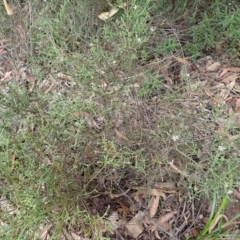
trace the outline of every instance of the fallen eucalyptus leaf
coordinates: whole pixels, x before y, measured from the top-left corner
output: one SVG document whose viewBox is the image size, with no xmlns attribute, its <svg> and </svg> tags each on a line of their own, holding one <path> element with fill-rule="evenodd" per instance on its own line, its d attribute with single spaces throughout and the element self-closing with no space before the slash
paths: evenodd
<svg viewBox="0 0 240 240">
<path fill-rule="evenodd" d="M 144 213 L 141 211 L 139 211 L 135 216 L 135 217 L 130 220 L 126 225 L 126 228 L 131 236 L 134 238 L 136 238 L 143 232 L 144 228 L 142 224 L 142 220 L 144 216 Z"/>
<path fill-rule="evenodd" d="M 208 66 L 207 70 L 213 72 L 218 71 L 221 65 L 221 63 L 219 62 L 214 62 L 214 63 Z"/>
<path fill-rule="evenodd" d="M 13 15 L 13 12 L 11 8 L 8 4 L 6 0 L 3 0 L 4 5 L 8 15 Z"/>
<path fill-rule="evenodd" d="M 150 204 L 149 214 L 150 218 L 152 218 L 156 215 L 159 204 L 160 198 L 160 196 L 155 196 L 157 197 L 152 197 L 149 204 Z"/>
</svg>

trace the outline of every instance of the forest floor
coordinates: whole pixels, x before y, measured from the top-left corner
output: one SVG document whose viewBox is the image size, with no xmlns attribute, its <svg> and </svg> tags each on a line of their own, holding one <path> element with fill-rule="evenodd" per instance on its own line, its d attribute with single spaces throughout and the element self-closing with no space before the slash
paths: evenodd
<svg viewBox="0 0 240 240">
<path fill-rule="evenodd" d="M 0 147 L 1 151 L 0 176 L 0 239 L 62 239 L 66 240 L 101 239 L 237 239 L 240 233 L 240 163 L 239 137 L 240 121 L 240 68 L 234 63 L 236 56 L 229 56 L 219 45 L 193 60 L 183 47 L 185 43 L 191 41 L 188 31 L 187 16 L 183 14 L 178 21 L 171 21 L 160 15 L 146 17 L 141 15 L 149 6 L 134 5 L 121 7 L 119 11 L 126 11 L 103 21 L 96 14 L 91 28 L 96 32 L 92 39 L 85 25 L 78 31 L 87 35 L 86 40 L 73 36 L 62 25 L 61 8 L 40 9 L 39 13 L 55 14 L 54 18 L 43 23 L 43 18 L 33 14 L 31 4 L 23 6 L 14 16 L 5 16 L 6 29 L 11 29 L 10 35 L 0 34 L 0 112 Z M 94 10 L 101 14 L 100 7 Z M 133 28 L 138 20 L 138 29 Z"/>
</svg>

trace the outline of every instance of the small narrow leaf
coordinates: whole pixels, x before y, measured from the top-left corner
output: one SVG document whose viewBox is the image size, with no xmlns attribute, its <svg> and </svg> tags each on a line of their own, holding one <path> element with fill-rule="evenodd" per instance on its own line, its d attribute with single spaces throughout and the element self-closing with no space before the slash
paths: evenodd
<svg viewBox="0 0 240 240">
<path fill-rule="evenodd" d="M 150 218 L 152 218 L 156 215 L 159 204 L 160 196 L 155 196 L 157 197 L 152 197 L 150 205 L 151 205 L 149 211 Z"/>
<path fill-rule="evenodd" d="M 11 8 L 8 4 L 6 0 L 3 0 L 4 5 L 8 15 L 13 15 L 13 12 Z"/>
</svg>

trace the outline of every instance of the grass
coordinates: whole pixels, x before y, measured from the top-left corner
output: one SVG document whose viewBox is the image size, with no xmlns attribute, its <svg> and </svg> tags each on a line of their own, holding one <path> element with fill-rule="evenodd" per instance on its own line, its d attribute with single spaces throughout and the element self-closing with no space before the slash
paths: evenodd
<svg viewBox="0 0 240 240">
<path fill-rule="evenodd" d="M 183 52 L 193 58 L 202 55 L 217 44 L 219 39 L 226 41 L 232 38 L 231 46 L 237 42 L 238 31 L 236 25 L 238 21 L 238 10 L 232 12 L 224 1 L 213 1 L 210 8 L 204 10 L 204 1 L 184 2 L 181 9 L 174 8 L 173 14 L 189 9 L 193 11 L 188 32 L 193 37 L 191 42 L 183 45 L 177 34 L 168 30 L 174 20 L 165 18 L 171 8 L 166 2 L 133 0 L 113 17 L 105 22 L 98 20 L 97 15 L 110 9 L 107 1 L 49 1 L 45 3 L 38 1 L 25 4 L 31 11 L 24 12 L 24 4 L 15 0 L 17 16 L 7 17 L 1 4 L 1 30 L 5 38 L 11 39 L 12 52 L 7 49 L 9 59 L 13 64 L 11 81 L 0 83 L 3 90 L 0 94 L 1 106 L 0 157 L 1 184 L 0 193 L 2 202 L 0 235 L 2 239 L 38 239 L 40 228 L 49 232 L 52 240 L 73 232 L 92 239 L 110 239 L 107 226 L 103 223 L 109 213 L 112 203 L 108 196 L 141 186 L 152 188 L 156 182 L 174 182 L 178 188 L 188 189 L 183 198 L 188 202 L 193 202 L 203 198 L 213 201 L 219 211 L 213 214 L 198 238 L 205 236 L 218 215 L 223 211 L 221 199 L 228 197 L 227 192 L 239 186 L 239 154 L 237 148 L 240 140 L 230 141 L 229 135 L 234 135 L 238 127 L 235 122 L 227 117 L 227 107 L 223 105 L 213 107 L 213 111 L 205 112 L 205 108 L 192 109 L 183 104 L 189 100 L 191 79 L 186 77 L 184 83 L 170 89 L 162 73 L 151 70 L 148 65 L 153 56 L 158 58 L 158 68 L 169 63 L 169 69 L 180 72 L 179 66 L 168 62 L 170 58 Z M 187 179 L 171 169 L 168 162 L 173 161 L 181 170 L 189 175 Z M 167 23 L 155 31 L 152 27 L 158 26 L 158 21 Z M 216 125 L 223 119 L 221 131 L 216 131 Z M 180 5 L 180 1 L 175 1 L 175 7 Z M 122 1 L 114 1 L 117 6 Z M 221 36 L 216 35 L 221 29 Z"/>
</svg>

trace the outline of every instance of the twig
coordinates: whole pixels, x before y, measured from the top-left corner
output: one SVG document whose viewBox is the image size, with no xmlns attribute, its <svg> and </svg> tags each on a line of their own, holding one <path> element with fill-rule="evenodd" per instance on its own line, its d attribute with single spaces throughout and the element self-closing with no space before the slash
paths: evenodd
<svg viewBox="0 0 240 240">
<path fill-rule="evenodd" d="M 182 175 L 186 177 L 191 177 L 187 174 L 186 174 L 176 167 L 173 162 L 175 161 L 173 159 L 170 163 L 169 161 L 169 165 L 177 172 Z"/>
</svg>

